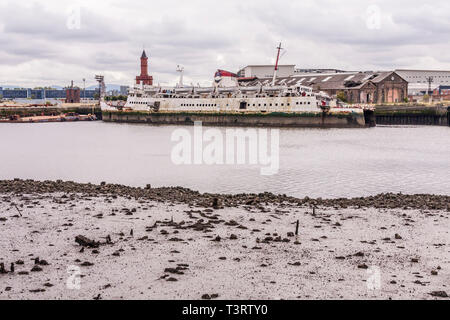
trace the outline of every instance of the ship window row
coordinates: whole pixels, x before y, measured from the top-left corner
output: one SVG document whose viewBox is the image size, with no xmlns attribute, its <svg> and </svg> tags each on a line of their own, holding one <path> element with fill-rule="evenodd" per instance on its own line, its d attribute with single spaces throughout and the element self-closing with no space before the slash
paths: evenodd
<svg viewBox="0 0 450 320">
<path fill-rule="evenodd" d="M 311 104 L 311 102 L 296 102 L 296 105 L 309 104 Z M 280 104 L 276 103 L 273 105 L 277 106 Z M 284 103 L 281 103 L 280 106 L 284 106 Z M 290 106 L 290 103 L 287 103 L 286 106 Z M 254 107 L 257 105 L 255 104 L 251 105 Z M 257 106 L 262 106 L 262 104 L 258 104 Z M 270 103 L 269 106 L 271 106 L 274 104 Z M 267 104 L 263 104 L 263 106 L 267 106 Z"/>
<path fill-rule="evenodd" d="M 193 106 L 202 107 L 217 107 L 217 104 L 181 104 L 181 106 L 186 107 L 184 106 L 191 107 L 195 107 Z M 310 101 L 306 102 L 298 102 L 297 100 L 296 105 L 301 105 L 306 104 L 310 105 L 311 103 Z M 257 104 L 259 105 L 253 104 L 253 107 L 258 106 L 262 106 L 262 104 Z M 281 103 L 280 106 L 284 106 L 284 103 Z M 273 105 L 278 106 L 278 102 Z M 285 105 L 290 106 L 290 102 Z M 270 103 L 269 106 L 271 106 L 274 104 Z M 267 104 L 263 104 L 263 106 L 267 106 Z M 228 106 L 228 105 L 229 104 L 225 105 Z"/>
<path fill-rule="evenodd" d="M 216 104 L 181 104 L 181 106 L 195 106 L 199 107 L 198 106 L 202 107 L 204 106 L 215 107 L 218 105 Z"/>
</svg>

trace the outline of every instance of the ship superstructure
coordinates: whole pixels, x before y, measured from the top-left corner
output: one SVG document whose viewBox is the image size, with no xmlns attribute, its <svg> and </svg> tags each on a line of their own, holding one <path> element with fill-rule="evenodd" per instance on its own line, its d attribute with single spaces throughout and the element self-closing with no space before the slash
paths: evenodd
<svg viewBox="0 0 450 320">
<path fill-rule="evenodd" d="M 161 87 L 141 86 L 130 89 L 127 102 L 124 107 L 133 110 L 156 112 L 168 111 L 221 112 L 315 112 L 321 111 L 330 107 L 331 98 L 323 94 L 313 93 L 311 88 L 300 86 L 262 86 L 246 87 L 237 85 L 224 87 L 220 86 L 208 87 Z"/>
</svg>

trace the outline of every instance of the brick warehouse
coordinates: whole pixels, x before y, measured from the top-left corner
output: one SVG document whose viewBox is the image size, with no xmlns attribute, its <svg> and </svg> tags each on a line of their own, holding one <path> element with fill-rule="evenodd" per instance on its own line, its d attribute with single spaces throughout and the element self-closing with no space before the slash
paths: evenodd
<svg viewBox="0 0 450 320">
<path fill-rule="evenodd" d="M 65 102 L 68 103 L 80 103 L 80 88 L 76 87 L 74 87 L 73 82 L 72 80 L 71 86 L 67 88 L 66 89 L 66 98 Z"/>
<path fill-rule="evenodd" d="M 316 74 L 312 73 L 304 74 L 297 74 L 293 76 L 277 78 L 275 85 L 299 85 L 310 86 L 316 91 L 323 91 L 331 96 L 344 95 L 347 102 L 352 103 L 378 103 L 376 104 L 403 102 L 408 96 L 408 82 L 400 76 L 394 71 L 386 72 L 352 72 L 325 74 Z M 270 85 L 272 79 L 268 78 L 262 79 L 251 79 L 251 81 L 242 81 L 241 85 L 251 86 L 258 85 Z"/>
</svg>

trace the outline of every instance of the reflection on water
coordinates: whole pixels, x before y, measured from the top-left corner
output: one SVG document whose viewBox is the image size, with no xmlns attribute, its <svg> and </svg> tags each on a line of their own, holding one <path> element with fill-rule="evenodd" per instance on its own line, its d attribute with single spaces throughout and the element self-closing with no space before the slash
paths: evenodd
<svg viewBox="0 0 450 320">
<path fill-rule="evenodd" d="M 174 143 L 169 140 L 176 126 L 154 126 L 90 122 L 80 123 L 19 124 L 0 124 L 1 146 L 0 179 L 25 178 L 44 180 L 54 180 L 58 179 L 97 183 L 102 181 L 139 186 L 150 184 L 154 186 L 184 186 L 204 192 L 236 193 L 245 192 L 257 193 L 266 191 L 302 197 L 351 197 L 377 194 L 383 192 L 450 194 L 450 127 L 381 127 L 366 129 L 280 129 L 280 169 L 278 174 L 273 176 L 261 176 L 259 166 L 173 165 L 170 155 Z"/>
</svg>

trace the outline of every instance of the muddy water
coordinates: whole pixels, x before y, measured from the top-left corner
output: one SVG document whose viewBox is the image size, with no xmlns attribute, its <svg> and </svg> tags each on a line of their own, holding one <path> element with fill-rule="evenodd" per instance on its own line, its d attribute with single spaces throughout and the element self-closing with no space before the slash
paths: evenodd
<svg viewBox="0 0 450 320">
<path fill-rule="evenodd" d="M 0 160 L 0 179 L 22 178 L 26 179 L 53 180 L 59 179 L 98 183 L 102 181 L 137 186 L 148 184 L 155 186 L 184 186 L 204 192 L 235 193 L 268 191 L 302 197 L 350 197 L 370 195 L 388 192 L 449 194 L 450 186 L 450 128 L 421 126 L 411 127 L 379 127 L 368 129 L 280 129 L 279 173 L 271 176 L 260 175 L 260 165 L 177 165 L 172 162 L 171 152 L 175 144 L 171 139 L 172 131 L 182 127 L 168 126 L 154 126 L 93 122 L 79 123 L 22 124 L 0 124 L 1 155 Z M 192 132 L 193 127 L 183 127 Z M 223 134 L 226 129 L 218 128 Z"/>
</svg>

